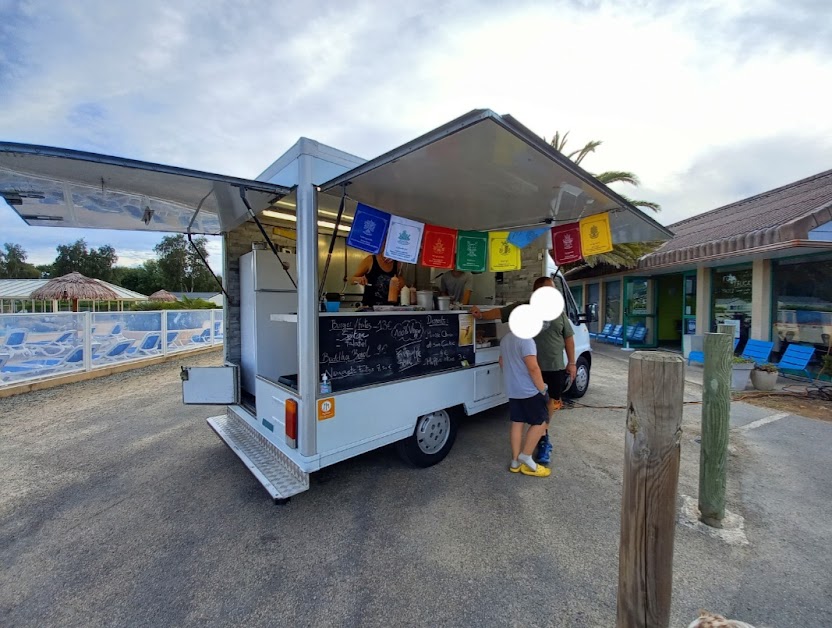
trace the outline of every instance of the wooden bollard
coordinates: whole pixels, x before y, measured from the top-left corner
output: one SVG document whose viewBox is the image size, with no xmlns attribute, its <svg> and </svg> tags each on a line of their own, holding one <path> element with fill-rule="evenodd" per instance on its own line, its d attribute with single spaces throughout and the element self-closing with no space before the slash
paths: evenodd
<svg viewBox="0 0 832 628">
<path fill-rule="evenodd" d="M 670 620 L 673 551 L 676 519 L 676 503 L 680 458 L 680 446 L 684 383 L 684 360 L 680 355 L 661 352 L 636 352 L 629 359 L 628 402 L 625 439 L 625 451 L 619 560 L 619 576 L 616 627 L 621 628 L 667 628 Z"/>
<path fill-rule="evenodd" d="M 732 335 L 725 333 L 707 333 L 704 337 L 704 366 L 699 485 L 698 504 L 702 523 L 721 529 L 725 511 L 726 469 L 729 432 L 731 374 L 732 364 Z"/>
</svg>

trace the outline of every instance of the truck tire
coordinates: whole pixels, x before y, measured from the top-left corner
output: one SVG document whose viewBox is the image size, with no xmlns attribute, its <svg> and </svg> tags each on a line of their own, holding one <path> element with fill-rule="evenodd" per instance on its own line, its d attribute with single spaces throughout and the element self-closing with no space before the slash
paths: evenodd
<svg viewBox="0 0 832 628">
<path fill-rule="evenodd" d="M 577 374 L 575 379 L 566 392 L 566 396 L 572 398 L 580 398 L 585 395 L 589 385 L 590 377 L 590 365 L 584 356 L 580 356 L 576 361 Z"/>
<path fill-rule="evenodd" d="M 406 462 L 414 467 L 425 468 L 436 464 L 443 460 L 453 446 L 457 431 L 457 419 L 450 410 L 446 409 L 420 416 L 417 420 L 414 434 L 396 444 L 398 454 Z"/>
</svg>

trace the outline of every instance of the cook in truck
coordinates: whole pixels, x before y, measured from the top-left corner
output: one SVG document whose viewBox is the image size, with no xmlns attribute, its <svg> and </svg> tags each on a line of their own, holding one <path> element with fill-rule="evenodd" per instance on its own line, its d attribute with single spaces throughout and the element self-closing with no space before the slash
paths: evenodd
<svg viewBox="0 0 832 628">
<path fill-rule="evenodd" d="M 577 372 L 573 329 L 564 311 L 558 318 L 543 324 L 543 329 L 534 339 L 537 350 L 537 359 L 541 369 L 544 383 L 548 386 L 550 419 L 554 412 L 562 407 L 561 397 L 567 382 L 567 376 L 574 380 Z M 503 307 L 482 312 L 476 305 L 470 310 L 476 319 L 493 320 L 500 319 L 503 323 L 507 322 L 512 311 L 523 303 L 519 302 Z M 535 459 L 542 464 L 550 464 L 552 447 L 549 437 L 547 420 L 546 429 L 538 444 Z M 546 286 L 554 287 L 554 281 L 549 277 L 539 277 L 534 283 L 533 290 Z M 568 363 L 564 364 L 563 354 L 565 349 Z"/>
<path fill-rule="evenodd" d="M 361 263 L 352 278 L 352 283 L 365 286 L 364 293 L 362 299 L 362 305 L 367 306 L 395 304 L 398 297 L 399 292 L 405 285 L 402 273 L 401 263 L 380 254 L 367 256 Z"/>
</svg>

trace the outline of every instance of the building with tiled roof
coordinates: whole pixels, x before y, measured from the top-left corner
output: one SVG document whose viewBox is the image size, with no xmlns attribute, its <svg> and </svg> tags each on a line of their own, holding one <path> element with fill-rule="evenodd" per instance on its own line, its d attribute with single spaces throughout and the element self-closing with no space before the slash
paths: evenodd
<svg viewBox="0 0 832 628">
<path fill-rule="evenodd" d="M 669 226 L 675 237 L 639 261 L 638 267 L 625 271 L 601 267 L 576 269 L 566 274 L 580 303 L 599 303 L 599 328 L 606 323 L 629 325 L 643 323 L 648 329 L 646 347 L 686 348 L 686 336 L 700 335 L 724 322 L 738 326 L 741 346 L 747 338 L 774 341 L 774 358 L 792 341 L 816 347 L 816 366 L 832 342 L 832 170 L 697 215 Z"/>
</svg>

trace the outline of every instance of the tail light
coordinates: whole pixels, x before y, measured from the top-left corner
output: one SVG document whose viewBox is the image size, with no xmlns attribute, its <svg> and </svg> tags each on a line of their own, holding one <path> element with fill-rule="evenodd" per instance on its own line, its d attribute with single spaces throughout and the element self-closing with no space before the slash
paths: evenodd
<svg viewBox="0 0 832 628">
<path fill-rule="evenodd" d="M 287 444 L 288 444 L 292 447 L 297 447 L 298 408 L 297 400 L 289 399 L 285 403 L 285 431 Z"/>
</svg>

